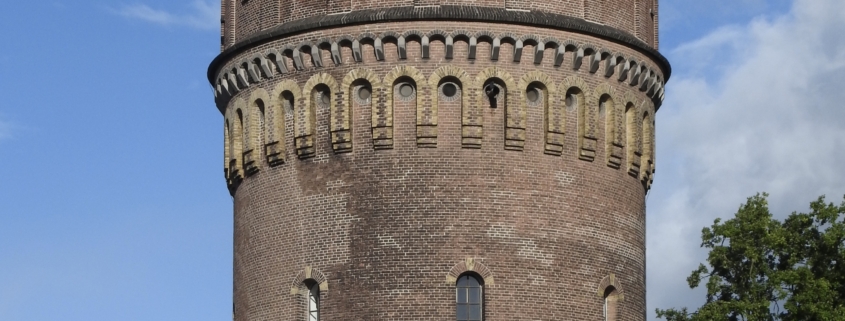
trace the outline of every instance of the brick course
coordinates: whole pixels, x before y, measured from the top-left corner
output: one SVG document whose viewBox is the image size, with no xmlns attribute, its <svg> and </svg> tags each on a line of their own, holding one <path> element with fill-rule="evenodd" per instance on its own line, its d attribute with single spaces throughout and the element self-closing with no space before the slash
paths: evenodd
<svg viewBox="0 0 845 321">
<path fill-rule="evenodd" d="M 236 8 L 237 23 L 232 23 L 230 27 L 237 30 L 236 35 L 238 40 L 247 38 L 251 34 L 275 25 L 312 17 L 361 10 L 406 7 L 457 6 L 467 6 L 510 9 L 508 10 L 539 11 L 579 18 L 609 26 L 635 35 L 640 39 L 656 48 L 656 35 L 658 31 L 656 27 L 657 0 L 570 0 L 548 1 L 513 0 L 337 0 L 318 1 L 309 0 L 221 0 L 221 8 Z M 223 9 L 224 19 L 228 19 Z"/>
</svg>

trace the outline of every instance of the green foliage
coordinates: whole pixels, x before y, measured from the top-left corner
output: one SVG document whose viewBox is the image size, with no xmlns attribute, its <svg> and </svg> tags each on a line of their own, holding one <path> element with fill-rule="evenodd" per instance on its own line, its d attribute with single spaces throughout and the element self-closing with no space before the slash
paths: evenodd
<svg viewBox="0 0 845 321">
<path fill-rule="evenodd" d="M 717 218 L 712 226 L 702 230 L 702 247 L 710 249 L 707 261 L 709 268 L 702 263 L 687 279 L 691 288 L 699 287 L 703 281 L 707 291 L 706 301 L 697 311 L 689 313 L 686 308 L 680 309 L 657 310 L 657 317 L 673 321 L 728 320 L 768 321 L 772 320 L 807 321 L 826 321 L 845 320 L 845 200 L 838 207 L 832 203 L 826 204 L 823 196 L 810 203 L 811 213 L 793 213 L 782 222 L 772 218 L 767 201 L 768 194 L 752 196 L 741 206 L 733 218 L 723 223 Z"/>
</svg>

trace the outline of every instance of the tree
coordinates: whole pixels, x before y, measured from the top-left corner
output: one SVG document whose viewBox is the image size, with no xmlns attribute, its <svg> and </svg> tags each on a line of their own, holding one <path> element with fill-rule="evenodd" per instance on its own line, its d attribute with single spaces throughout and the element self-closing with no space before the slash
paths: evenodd
<svg viewBox="0 0 845 321">
<path fill-rule="evenodd" d="M 768 208 L 766 193 L 748 198 L 746 203 L 741 205 L 734 218 L 722 222 L 717 218 L 711 227 L 702 229 L 702 247 L 709 249 L 707 261 L 709 268 L 702 263 L 687 279 L 690 287 L 696 289 L 703 281 L 707 290 L 706 302 L 696 311 L 691 313 L 685 308 L 681 309 L 656 310 L 657 316 L 669 321 L 734 320 L 762 321 L 777 320 L 825 321 L 845 320 L 845 200 L 838 206 L 825 202 L 823 196 L 810 203 L 810 213 L 793 213 L 782 222 L 774 219 Z"/>
</svg>

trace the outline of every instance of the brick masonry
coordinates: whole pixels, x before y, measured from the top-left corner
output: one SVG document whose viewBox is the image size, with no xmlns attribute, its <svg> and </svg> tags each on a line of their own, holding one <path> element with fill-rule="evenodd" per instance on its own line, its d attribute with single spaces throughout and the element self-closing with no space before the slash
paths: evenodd
<svg viewBox="0 0 845 321">
<path fill-rule="evenodd" d="M 470 270 L 484 278 L 484 320 L 602 320 L 604 295 L 610 286 L 618 293 L 615 320 L 645 320 L 645 197 L 654 173 L 654 114 L 662 100 L 663 65 L 654 56 L 625 44 L 573 31 L 486 22 L 417 21 L 409 22 L 378 22 L 310 31 L 249 45 L 225 60 L 214 74 L 218 107 L 224 114 L 224 171 L 234 199 L 235 238 L 234 277 L 235 320 L 306 320 L 304 279 L 321 285 L 321 320 L 454 320 L 455 278 Z M 283 22 L 274 15 L 304 18 L 340 8 L 409 5 L 402 1 L 330 1 L 298 6 L 285 1 L 236 0 L 235 39 Z M 640 37 L 636 20 L 645 1 L 507 1 L 488 4 L 523 10 L 547 10 L 605 23 Z M 490 80 L 502 89 L 494 108 L 481 87 Z M 558 62 L 556 47 L 537 48 L 553 38 L 560 47 L 573 46 Z M 607 64 L 617 56 L 647 68 L 624 71 L 624 64 Z M 445 83 L 456 84 L 458 91 L 449 98 L 440 91 Z M 361 86 L 371 88 L 372 96 L 367 100 L 356 95 Z M 401 83 L 416 87 L 408 98 L 400 93 Z M 493 60 L 493 38 L 501 38 L 497 60 Z M 537 101 L 528 101 L 528 88 L 539 88 Z M 417 0 L 415 5 L 439 5 L 441 1 Z M 566 95 L 577 97 L 574 106 L 566 106 Z M 430 35 L 426 56 L 421 35 Z M 578 49 L 590 49 L 578 64 Z M 267 57 L 271 48 L 285 59 Z M 656 36 L 642 40 L 656 47 Z M 360 39 L 360 57 L 352 41 Z M 519 39 L 522 58 L 515 61 Z M 334 57 L 331 43 L 338 43 Z"/>
<path fill-rule="evenodd" d="M 463 6 L 487 8 L 499 8 L 515 11 L 526 11 L 552 13 L 593 22 L 626 32 L 656 48 L 658 43 L 657 35 L 658 29 L 657 0 L 569 0 L 547 1 L 512 0 L 342 0 L 316 1 L 312 0 L 221 0 L 221 28 L 226 36 L 223 45 L 228 47 L 254 33 L 274 27 L 278 25 L 313 17 L 358 11 L 408 7 L 426 8 L 444 6 Z"/>
</svg>

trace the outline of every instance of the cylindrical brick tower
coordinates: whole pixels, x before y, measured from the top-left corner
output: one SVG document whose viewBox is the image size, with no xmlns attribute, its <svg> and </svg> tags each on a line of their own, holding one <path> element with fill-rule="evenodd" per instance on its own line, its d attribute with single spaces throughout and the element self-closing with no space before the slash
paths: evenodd
<svg viewBox="0 0 845 321">
<path fill-rule="evenodd" d="M 661 104 L 671 65 L 657 50 L 657 0 L 481 0 L 223 0 L 221 23 L 222 52 L 207 70 L 218 108 L 224 117 L 224 173 L 234 201 L 234 320 L 346 321 L 359 320 L 645 320 L 645 198 L 654 174 L 654 115 Z"/>
</svg>

